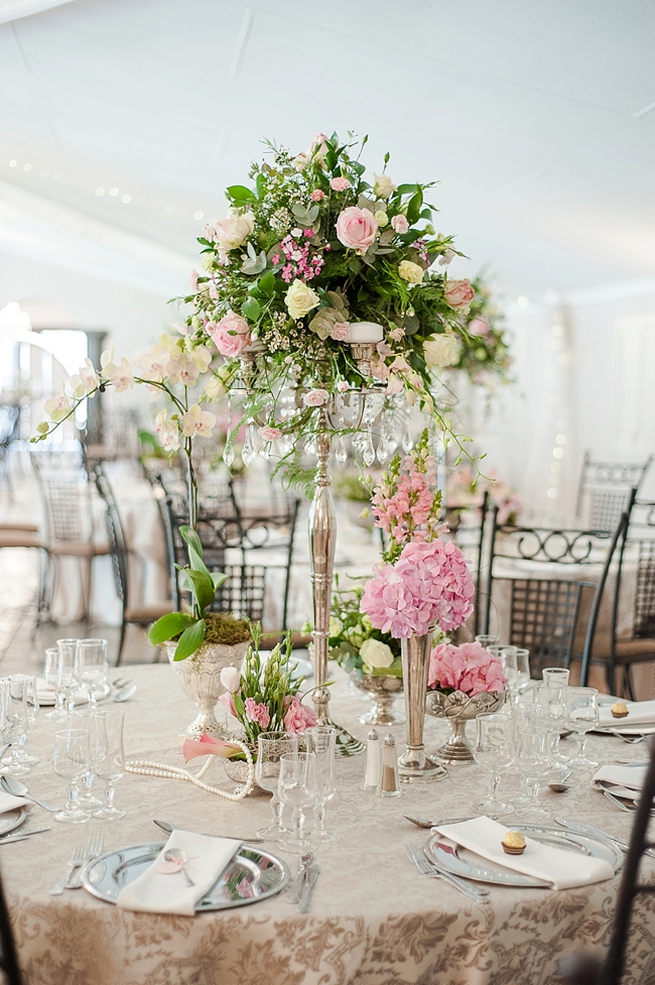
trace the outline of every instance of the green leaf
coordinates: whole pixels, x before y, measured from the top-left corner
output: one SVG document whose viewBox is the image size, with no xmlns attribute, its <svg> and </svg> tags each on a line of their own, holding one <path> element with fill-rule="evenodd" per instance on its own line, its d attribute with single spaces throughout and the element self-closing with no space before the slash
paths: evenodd
<svg viewBox="0 0 655 985">
<path fill-rule="evenodd" d="M 205 609 L 214 601 L 215 595 L 215 589 L 213 580 L 210 573 L 192 569 L 184 569 L 183 575 L 196 598 L 201 611 Z"/>
<path fill-rule="evenodd" d="M 402 195 L 415 193 L 419 187 L 416 183 L 406 183 L 398 186 L 396 190 L 397 194 Z"/>
<path fill-rule="evenodd" d="M 256 189 L 258 198 L 261 199 L 264 197 L 266 190 L 266 180 L 263 174 L 259 173 L 257 177 L 256 182 Z"/>
<path fill-rule="evenodd" d="M 175 661 L 183 660 L 195 652 L 202 644 L 205 638 L 206 626 L 204 619 L 200 619 L 187 628 L 182 634 L 177 645 L 174 656 Z"/>
<path fill-rule="evenodd" d="M 419 189 L 409 202 L 407 209 L 407 219 L 410 225 L 414 224 L 418 219 L 423 200 L 422 191 Z"/>
<path fill-rule="evenodd" d="M 201 541 L 198 532 L 192 527 L 188 525 L 180 526 L 180 534 L 187 545 L 190 562 L 192 567 L 196 568 L 201 566 L 204 567 L 203 556 L 203 550 Z M 196 564 L 195 560 L 199 561 L 200 565 Z"/>
<path fill-rule="evenodd" d="M 352 257 L 349 261 L 348 265 L 350 270 L 353 274 L 357 274 L 361 271 L 362 267 L 362 263 L 360 259 L 356 257 Z"/>
<path fill-rule="evenodd" d="M 225 573 L 219 572 L 212 572 L 211 576 L 216 590 L 227 580 L 229 576 Z"/>
<path fill-rule="evenodd" d="M 261 306 L 255 297 L 249 296 L 243 304 L 241 310 L 245 318 L 252 322 L 256 322 L 261 314 Z"/>
<path fill-rule="evenodd" d="M 276 279 L 272 271 L 268 271 L 263 274 L 258 283 L 261 293 L 267 297 L 273 297 L 275 293 Z"/>
<path fill-rule="evenodd" d="M 173 612 L 160 617 L 152 626 L 149 633 L 149 639 L 152 644 L 159 644 L 165 642 L 177 636 L 193 623 L 193 617 L 187 613 Z"/>
<path fill-rule="evenodd" d="M 235 204 L 240 205 L 251 204 L 256 202 L 256 198 L 253 192 L 245 186 L 239 185 L 231 185 L 226 190 L 226 194 Z"/>
</svg>

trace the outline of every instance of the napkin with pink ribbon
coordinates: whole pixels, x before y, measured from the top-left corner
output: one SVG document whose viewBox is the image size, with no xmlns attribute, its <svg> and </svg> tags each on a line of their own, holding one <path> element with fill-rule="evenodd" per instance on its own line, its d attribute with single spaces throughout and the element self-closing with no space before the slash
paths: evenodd
<svg viewBox="0 0 655 985">
<path fill-rule="evenodd" d="M 163 849 L 147 870 L 131 883 L 122 888 L 117 898 L 117 906 L 130 910 L 191 916 L 195 915 L 195 906 L 217 881 L 241 845 L 239 840 L 203 835 L 181 830 L 174 830 Z M 186 876 L 192 881 L 194 885 L 189 885 Z M 167 851 L 171 856 L 166 859 Z"/>
<path fill-rule="evenodd" d="M 613 877 L 614 873 L 612 867 L 606 860 L 585 855 L 540 842 L 527 836 L 525 852 L 521 855 L 509 855 L 504 852 L 501 843 L 509 829 L 504 825 L 485 816 L 481 816 L 458 823 L 438 826 L 436 830 L 445 837 L 487 859 L 514 871 L 550 883 L 554 889 L 564 889 L 590 884 Z M 517 821 L 516 830 L 521 830 Z"/>
</svg>

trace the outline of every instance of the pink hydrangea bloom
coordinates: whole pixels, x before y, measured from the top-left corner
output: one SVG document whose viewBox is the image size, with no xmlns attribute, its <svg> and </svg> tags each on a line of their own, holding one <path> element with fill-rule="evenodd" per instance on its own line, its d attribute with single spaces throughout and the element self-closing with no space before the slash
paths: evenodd
<svg viewBox="0 0 655 985">
<path fill-rule="evenodd" d="M 432 689 L 450 689 L 459 690 L 470 696 L 483 692 L 498 692 L 504 690 L 506 681 L 502 671 L 501 659 L 493 655 L 478 642 L 469 642 L 458 646 L 448 643 L 441 643 L 431 651 L 428 675 L 428 687 Z"/>
<path fill-rule="evenodd" d="M 251 697 L 247 697 L 244 703 L 245 711 L 247 716 L 250 720 L 259 724 L 265 730 L 270 723 L 270 713 L 267 705 L 262 702 L 258 703 Z"/>
</svg>

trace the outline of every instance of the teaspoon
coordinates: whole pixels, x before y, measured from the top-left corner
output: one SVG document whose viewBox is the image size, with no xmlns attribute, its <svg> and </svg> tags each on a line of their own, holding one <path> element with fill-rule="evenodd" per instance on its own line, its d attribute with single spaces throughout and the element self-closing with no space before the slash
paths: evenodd
<svg viewBox="0 0 655 985">
<path fill-rule="evenodd" d="M 187 854 L 183 850 L 175 849 L 167 849 L 164 854 L 165 860 L 175 863 L 179 865 L 179 870 L 185 879 L 188 886 L 195 886 L 195 882 L 191 878 L 186 870 L 187 858 Z"/>
<path fill-rule="evenodd" d="M 10 794 L 30 800 L 50 812 L 57 812 L 61 808 L 45 802 L 30 794 L 25 784 L 11 776 L 5 775 L 0 776 L 0 785 Z"/>
</svg>

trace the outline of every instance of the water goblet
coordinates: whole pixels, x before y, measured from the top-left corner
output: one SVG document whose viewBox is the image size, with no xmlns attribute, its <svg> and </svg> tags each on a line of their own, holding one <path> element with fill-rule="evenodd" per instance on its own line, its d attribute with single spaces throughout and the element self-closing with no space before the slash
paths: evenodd
<svg viewBox="0 0 655 985">
<path fill-rule="evenodd" d="M 83 775 L 89 768 L 91 755 L 90 736 L 89 729 L 69 728 L 55 732 L 55 744 L 53 754 L 53 767 L 55 774 L 67 780 L 67 800 L 63 809 L 53 816 L 56 821 L 68 823 L 83 823 L 90 820 L 91 815 L 79 806 L 79 783 Z"/>
<path fill-rule="evenodd" d="M 595 768 L 599 764 L 584 754 L 588 732 L 598 725 L 599 715 L 597 698 L 598 690 L 590 687 L 567 687 L 566 692 L 566 725 L 575 734 L 577 743 L 576 755 L 567 762 L 570 766 L 586 768 Z"/>
<path fill-rule="evenodd" d="M 523 795 L 514 802 L 520 809 L 521 817 L 530 820 L 542 821 L 551 815 L 539 805 L 537 800 L 541 783 L 552 768 L 550 753 L 550 737 L 547 729 L 539 726 L 538 719 L 530 715 L 524 715 L 518 726 L 518 749 L 517 764 L 520 771 Z"/>
<path fill-rule="evenodd" d="M 55 694 L 55 704 L 51 711 L 47 712 L 45 717 L 57 721 L 65 721 L 67 717 L 65 706 L 65 694 L 57 688 L 57 669 L 59 654 L 59 649 L 56 647 L 49 647 L 45 649 L 43 673 L 43 680 L 48 690 L 52 690 Z"/>
<path fill-rule="evenodd" d="M 514 698 L 530 683 L 529 650 L 514 646 L 502 646 L 501 651 L 501 656 L 504 672 L 507 678 L 511 697 Z"/>
<path fill-rule="evenodd" d="M 125 812 L 115 807 L 115 784 L 123 776 L 125 764 L 124 741 L 124 712 L 120 710 L 100 710 L 93 717 L 93 727 L 91 735 L 91 768 L 95 776 L 105 783 L 104 804 L 92 810 L 93 816 L 105 820 L 113 820 L 123 817 Z"/>
<path fill-rule="evenodd" d="M 75 706 L 74 696 L 80 685 L 77 667 L 77 653 L 79 642 L 78 638 L 66 638 L 57 640 L 58 654 L 57 677 L 57 700 L 59 704 L 60 696 L 68 718 L 75 714 L 74 706 Z"/>
<path fill-rule="evenodd" d="M 11 676 L 16 688 L 20 689 L 24 683 L 25 693 L 25 707 L 26 711 L 25 722 L 25 728 L 20 735 L 17 743 L 11 748 L 14 755 L 14 761 L 29 767 L 40 762 L 38 757 L 26 751 L 25 746 L 30 728 L 37 720 L 39 708 L 37 689 L 37 678 L 33 675 L 16 674 Z"/>
<path fill-rule="evenodd" d="M 88 713 L 93 714 L 97 707 L 97 691 L 106 684 L 109 670 L 107 655 L 108 640 L 104 639 L 84 638 L 79 640 L 76 656 L 77 675 L 81 683 L 86 689 L 88 697 Z"/>
<path fill-rule="evenodd" d="M 498 635 L 490 634 L 479 634 L 475 636 L 475 641 L 479 643 L 486 649 L 490 647 L 498 644 Z"/>
<path fill-rule="evenodd" d="M 280 769 L 278 793 L 282 804 L 292 806 L 292 826 L 290 835 L 282 840 L 282 846 L 289 851 L 302 853 L 313 847 L 305 834 L 305 809 L 314 804 L 318 791 L 317 780 L 316 757 L 313 752 L 300 752 L 293 754 L 283 754 L 280 758 Z"/>
<path fill-rule="evenodd" d="M 314 753 L 316 757 L 317 775 L 317 794 L 314 809 L 315 826 L 314 831 L 314 838 L 319 842 L 328 842 L 334 840 L 334 835 L 325 830 L 325 807 L 327 803 L 336 793 L 335 759 L 336 753 L 336 730 L 330 726 L 317 725 L 304 732 L 308 745 L 308 750 Z"/>
<path fill-rule="evenodd" d="M 29 773 L 30 767 L 26 762 L 21 763 L 19 753 L 21 742 L 24 743 L 28 726 L 27 713 L 27 680 L 26 675 L 10 675 L 4 678 L 5 686 L 5 713 L 2 728 L 2 739 L 9 747 L 8 751 L 0 762 L 2 772 L 17 776 Z"/>
<path fill-rule="evenodd" d="M 482 802 L 475 805 L 473 809 L 492 818 L 496 818 L 513 812 L 513 805 L 503 801 L 498 797 L 498 789 L 503 770 L 511 765 L 514 757 L 512 745 L 513 731 L 511 716 L 503 712 L 478 715 L 475 720 L 476 728 L 476 738 L 473 752 L 475 761 L 489 773 L 490 796 Z"/>
<path fill-rule="evenodd" d="M 257 759 L 255 765 L 255 778 L 258 785 L 272 793 L 271 805 L 272 821 L 268 826 L 255 832 L 259 837 L 277 840 L 288 832 L 282 821 L 283 805 L 278 793 L 280 768 L 280 759 L 283 754 L 293 754 L 298 752 L 298 736 L 282 731 L 269 731 L 260 733 L 257 737 Z"/>
</svg>

